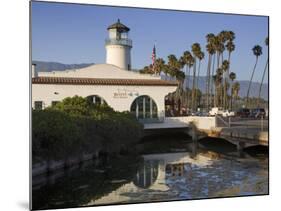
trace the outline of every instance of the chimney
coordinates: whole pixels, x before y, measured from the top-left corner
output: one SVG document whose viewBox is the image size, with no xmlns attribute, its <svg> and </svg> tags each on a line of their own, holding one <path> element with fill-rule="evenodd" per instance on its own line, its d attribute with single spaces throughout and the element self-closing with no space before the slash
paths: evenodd
<svg viewBox="0 0 281 211">
<path fill-rule="evenodd" d="M 32 64 L 32 78 L 38 77 L 38 74 L 36 70 L 36 64 Z"/>
</svg>

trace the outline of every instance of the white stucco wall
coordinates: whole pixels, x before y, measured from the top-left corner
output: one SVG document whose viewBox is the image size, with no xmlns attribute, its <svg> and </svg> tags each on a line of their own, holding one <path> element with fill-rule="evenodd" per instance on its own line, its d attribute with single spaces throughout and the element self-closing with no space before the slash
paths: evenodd
<svg viewBox="0 0 281 211">
<path fill-rule="evenodd" d="M 123 69 L 128 69 L 128 66 L 129 64 L 131 68 L 131 55 L 130 50 L 131 52 L 131 48 L 130 46 L 116 45 L 106 45 L 106 63 L 115 65 Z"/>
<path fill-rule="evenodd" d="M 165 123 L 167 127 L 171 127 L 175 125 L 175 124 L 179 124 L 184 125 L 184 124 L 189 125 L 191 122 L 194 123 L 197 128 L 198 129 L 205 130 L 209 130 L 216 127 L 216 118 L 214 117 L 208 117 L 202 116 L 204 117 L 196 116 L 183 116 L 181 117 L 171 117 L 165 118 Z"/>
<path fill-rule="evenodd" d="M 96 64 L 85 68 L 70 70 L 61 71 L 43 72 L 38 72 L 38 76 L 55 77 L 71 77 L 92 78 L 103 78 L 122 79 L 155 79 L 160 79 L 160 76 L 154 76 L 146 74 L 142 74 L 122 69 L 114 65 L 106 64 Z"/>
<path fill-rule="evenodd" d="M 43 108 L 51 105 L 53 101 L 60 101 L 67 97 L 72 97 L 76 95 L 80 96 L 85 97 L 92 95 L 98 95 L 102 97 L 107 103 L 110 106 L 117 111 L 129 111 L 132 103 L 137 97 L 143 95 L 147 95 L 151 97 L 155 102 L 157 106 L 158 112 L 158 116 L 160 117 L 164 116 L 164 107 L 165 101 L 164 99 L 167 94 L 176 90 L 175 86 L 136 86 L 112 86 L 90 85 L 67 85 L 45 84 L 32 84 L 32 105 L 34 108 L 34 101 L 43 101 Z M 119 92 L 122 95 L 118 95 Z"/>
</svg>

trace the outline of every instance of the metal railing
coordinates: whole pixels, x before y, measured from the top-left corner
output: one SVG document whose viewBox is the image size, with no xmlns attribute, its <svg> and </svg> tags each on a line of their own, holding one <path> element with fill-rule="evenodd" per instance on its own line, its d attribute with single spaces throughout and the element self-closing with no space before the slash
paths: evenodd
<svg viewBox="0 0 281 211">
<path fill-rule="evenodd" d="M 217 115 L 216 116 L 216 126 L 219 127 L 226 127 L 230 128 L 233 127 L 237 127 L 248 128 L 257 129 L 261 131 L 265 131 L 268 130 L 268 120 L 266 119 L 262 116 L 258 118 L 241 118 L 237 119 L 236 117 L 224 117 Z"/>
<path fill-rule="evenodd" d="M 132 40 L 130 39 L 120 38 L 122 39 L 106 39 L 105 42 L 106 45 L 123 45 L 130 46 L 131 48 L 132 44 Z"/>
<path fill-rule="evenodd" d="M 158 117 L 160 118 L 152 118 L 138 119 L 139 122 L 143 124 L 158 123 L 163 123 L 164 122 L 164 118 Z"/>
</svg>

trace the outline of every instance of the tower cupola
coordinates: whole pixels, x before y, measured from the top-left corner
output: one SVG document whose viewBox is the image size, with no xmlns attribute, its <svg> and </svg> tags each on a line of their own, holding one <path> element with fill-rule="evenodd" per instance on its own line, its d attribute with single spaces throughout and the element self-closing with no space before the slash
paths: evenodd
<svg viewBox="0 0 281 211">
<path fill-rule="evenodd" d="M 119 19 L 118 18 L 117 22 L 111 25 L 107 28 L 109 35 L 105 42 L 106 52 L 106 63 L 115 65 L 123 69 L 131 70 L 131 55 L 132 41 L 129 37 L 129 33 L 130 29 L 128 27 L 121 23 Z"/>
</svg>

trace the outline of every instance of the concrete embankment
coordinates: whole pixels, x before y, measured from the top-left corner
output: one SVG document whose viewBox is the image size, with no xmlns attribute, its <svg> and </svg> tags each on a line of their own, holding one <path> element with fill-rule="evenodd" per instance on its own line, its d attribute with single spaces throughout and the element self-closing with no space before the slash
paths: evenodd
<svg viewBox="0 0 281 211">
<path fill-rule="evenodd" d="M 93 153 L 83 154 L 83 155 L 79 157 L 71 158 L 64 160 L 52 160 L 48 162 L 46 161 L 39 162 L 32 165 L 32 176 L 36 176 L 47 173 L 48 172 L 53 172 L 60 169 L 72 167 L 71 166 L 77 165 L 82 162 L 94 159 L 94 158 L 98 158 L 98 153 L 96 152 L 97 153 Z"/>
</svg>

